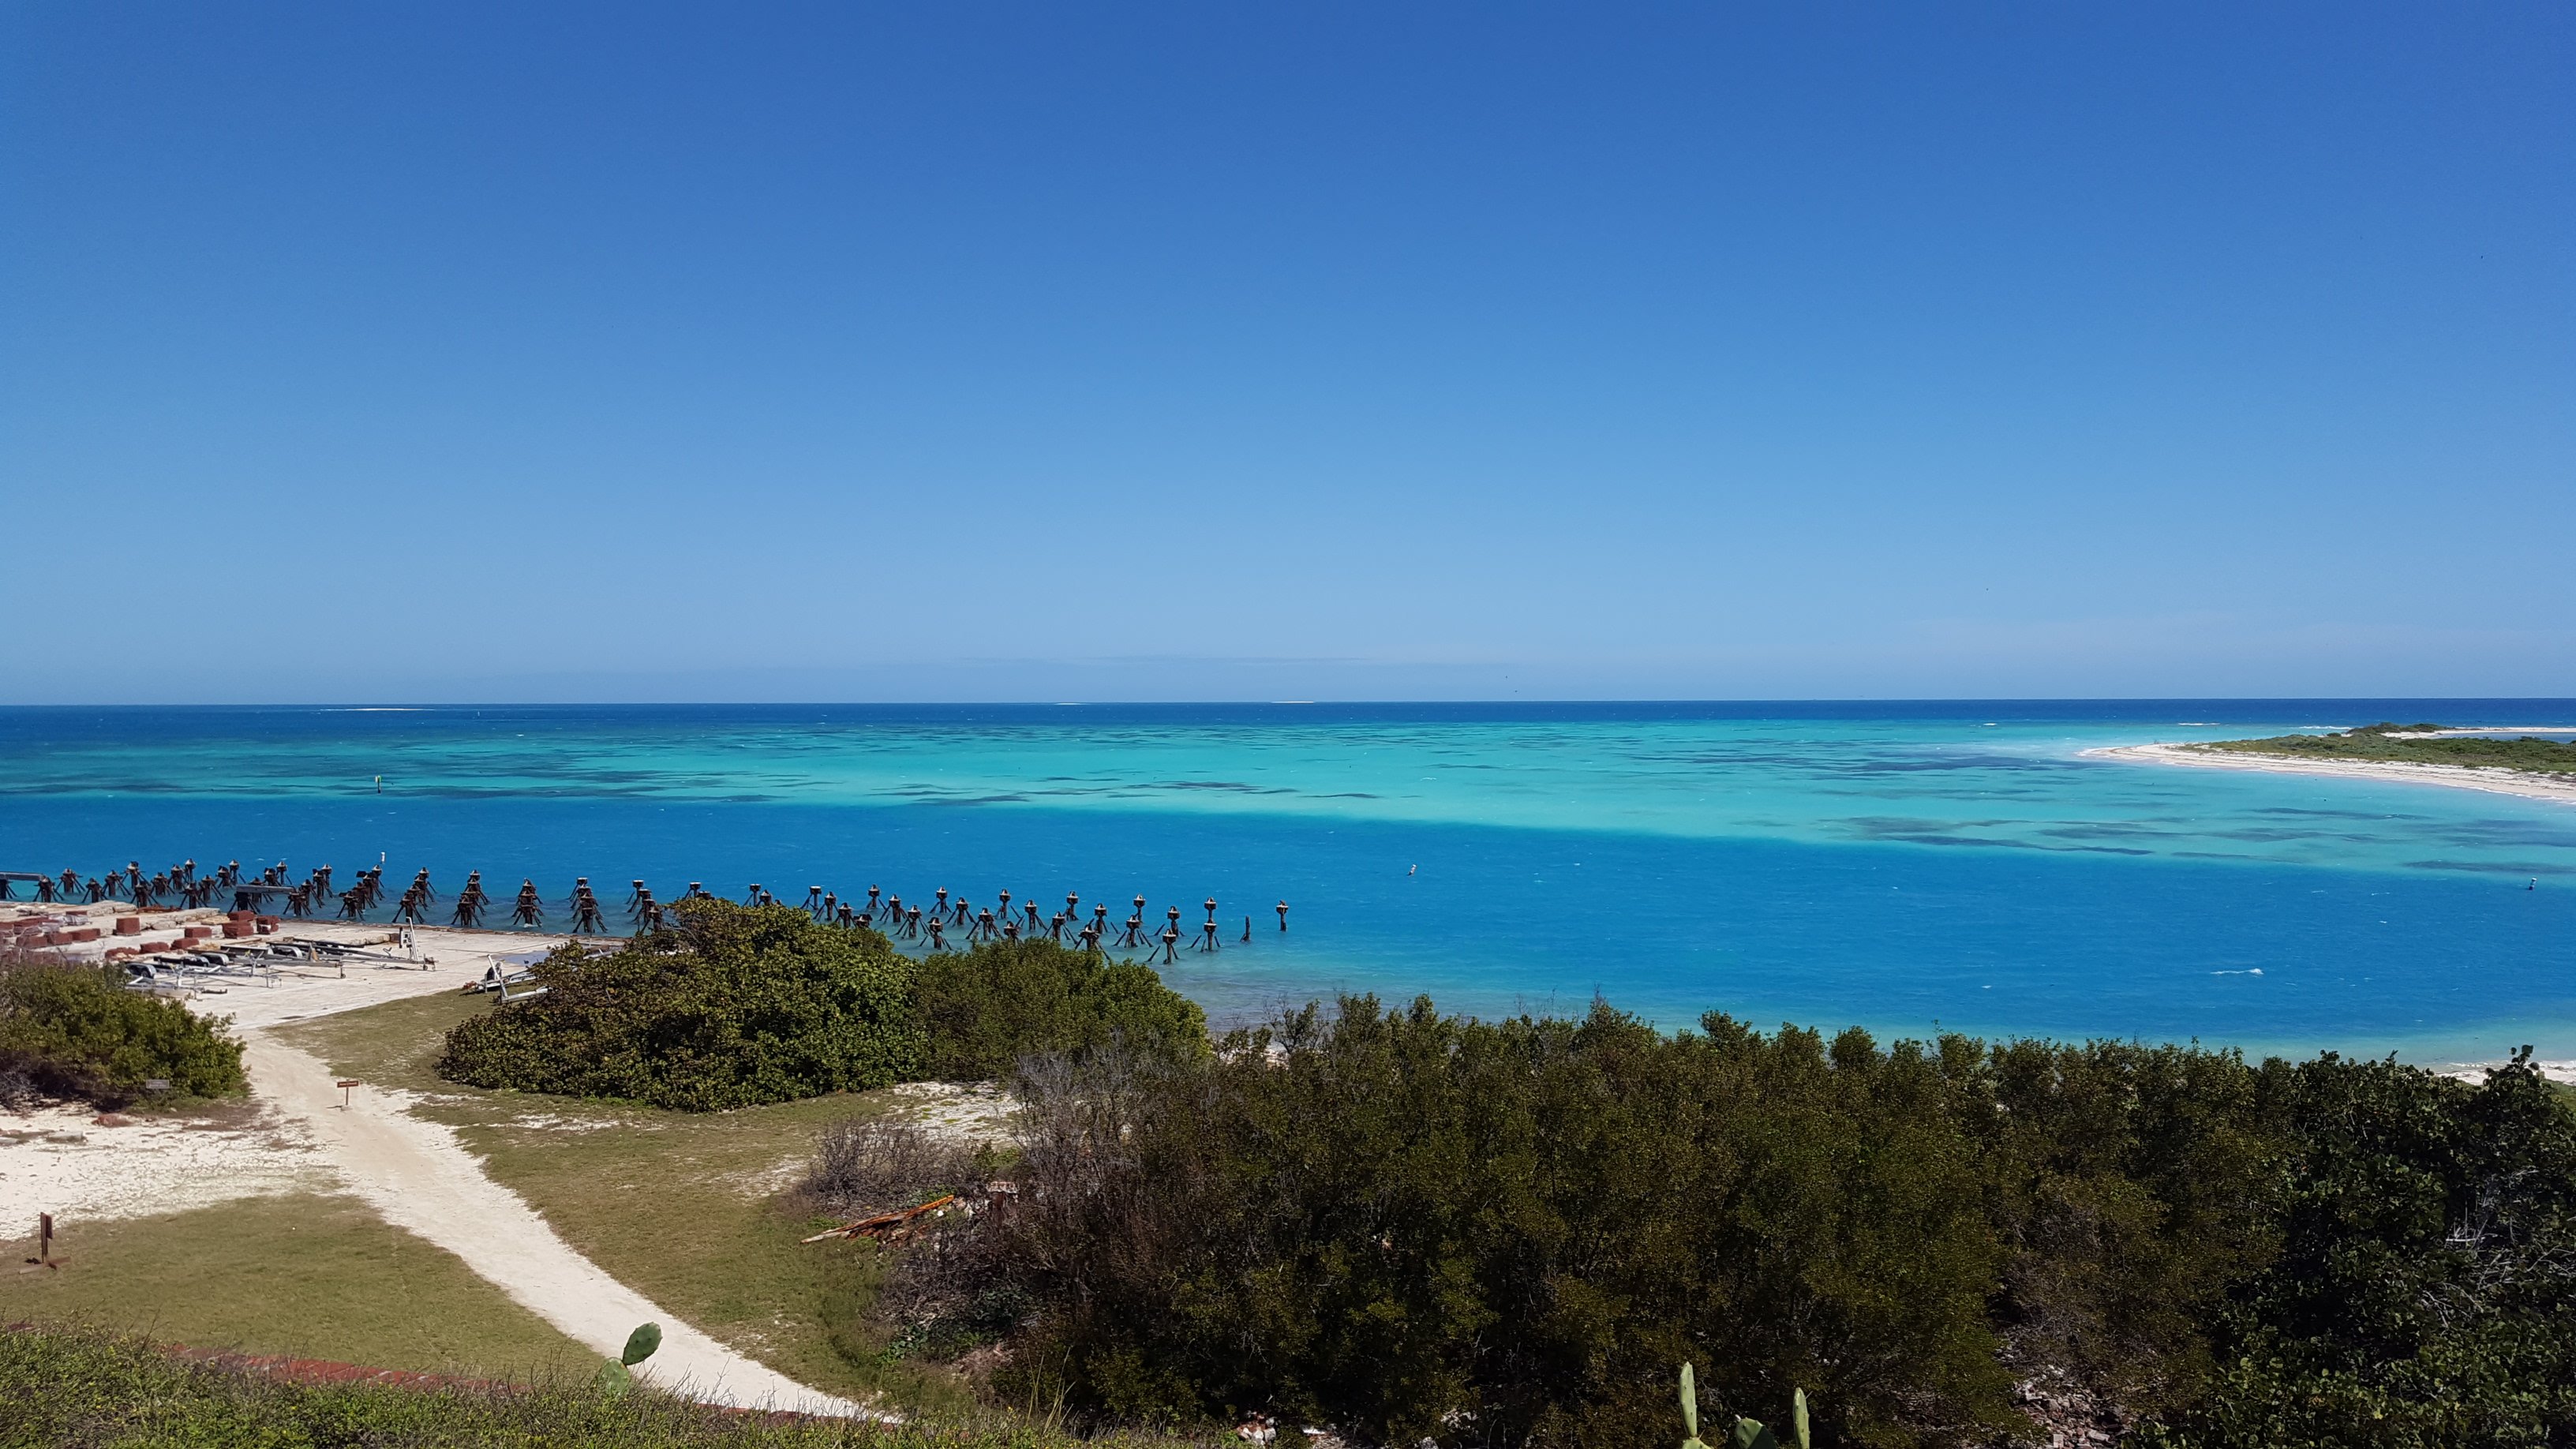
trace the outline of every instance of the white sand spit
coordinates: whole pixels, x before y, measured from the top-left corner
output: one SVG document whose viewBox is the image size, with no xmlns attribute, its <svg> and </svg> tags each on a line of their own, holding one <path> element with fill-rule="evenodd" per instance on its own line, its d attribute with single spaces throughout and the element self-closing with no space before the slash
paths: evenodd
<svg viewBox="0 0 2576 1449">
<path fill-rule="evenodd" d="M 2083 750 L 2086 757 L 2195 767 L 2328 776 L 2463 788 L 2576 805 L 2576 781 L 2505 769 L 2394 762 L 2311 760 L 2283 756 L 2215 751 L 2177 743 L 2154 743 Z"/>
</svg>

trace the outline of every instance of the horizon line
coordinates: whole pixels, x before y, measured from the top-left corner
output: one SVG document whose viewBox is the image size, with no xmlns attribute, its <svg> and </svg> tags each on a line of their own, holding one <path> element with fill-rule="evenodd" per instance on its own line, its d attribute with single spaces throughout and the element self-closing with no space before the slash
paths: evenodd
<svg viewBox="0 0 2576 1449">
<path fill-rule="evenodd" d="M 1137 708 L 1523 707 L 1569 705 L 1635 705 L 1994 704 L 1998 705 L 2448 703 L 2576 704 L 2576 695 L 2104 695 L 2020 696 L 1975 695 L 1649 696 L 1557 696 L 1534 698 L 1324 698 L 1301 700 L 1211 699 L 966 699 L 934 700 L 728 699 L 468 700 L 464 701 L 326 700 L 239 702 L 178 701 L 35 703 L 0 702 L 0 711 L 201 709 L 206 710 L 319 710 L 356 713 L 430 712 L 490 708 L 529 709 L 623 708 L 826 708 L 893 709 L 1018 708 L 1038 709 Z"/>
</svg>

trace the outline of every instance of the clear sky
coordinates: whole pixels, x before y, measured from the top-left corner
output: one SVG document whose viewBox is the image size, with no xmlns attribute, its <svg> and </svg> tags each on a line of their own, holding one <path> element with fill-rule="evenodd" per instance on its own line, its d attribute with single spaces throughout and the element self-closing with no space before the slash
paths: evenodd
<svg viewBox="0 0 2576 1449">
<path fill-rule="evenodd" d="M 0 8 L 0 702 L 2576 694 L 2576 6 L 2470 5 L 1035 5 L 29 4 Z"/>
</svg>

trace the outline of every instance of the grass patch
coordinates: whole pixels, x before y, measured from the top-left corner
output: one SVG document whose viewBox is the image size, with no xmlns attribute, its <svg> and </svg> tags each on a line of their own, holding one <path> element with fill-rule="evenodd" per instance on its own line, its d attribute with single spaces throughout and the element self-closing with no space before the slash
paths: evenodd
<svg viewBox="0 0 2576 1449">
<path fill-rule="evenodd" d="M 454 1126 L 494 1179 L 525 1197 L 571 1245 L 621 1281 L 727 1345 L 811 1387 L 862 1399 L 877 1393 L 910 1410 L 955 1411 L 969 1400 L 962 1382 L 942 1369 L 886 1358 L 862 1319 L 875 1300 L 884 1265 L 876 1246 L 865 1241 L 801 1245 L 795 1240 L 817 1227 L 788 1196 L 826 1125 L 884 1109 L 890 1099 L 877 1094 L 838 1095 L 714 1114 L 459 1086 L 433 1071 L 449 1028 L 491 1008 L 490 998 L 459 995 L 401 1000 L 281 1028 L 276 1035 L 362 1082 L 424 1093 L 419 1115 Z"/>
<path fill-rule="evenodd" d="M 32 1238 L 14 1243 L 0 1272 L 0 1321 L 85 1322 L 211 1349 L 324 1357 L 378 1367 L 493 1377 L 586 1367 L 595 1356 L 479 1277 L 457 1257 L 387 1222 L 353 1197 L 299 1194 L 253 1199 L 166 1216 L 93 1223 L 71 1220 L 60 1226 L 54 1251 L 66 1266 L 52 1271 L 20 1264 L 35 1252 Z"/>
<path fill-rule="evenodd" d="M 87 1449 L 137 1445 L 257 1445 L 267 1449 L 407 1449 L 411 1446 L 589 1446 L 601 1449 L 1072 1449 L 1076 1445 L 1147 1444 L 1133 1439 L 1078 1441 L 1059 1431 L 1005 1420 L 892 1426 L 840 1421 L 778 1419 L 713 1411 L 643 1389 L 611 1402 L 578 1381 L 554 1380 L 514 1392 L 298 1383 L 222 1367 L 176 1361 L 138 1340 L 90 1331 L 0 1332 L 0 1446 Z"/>
</svg>

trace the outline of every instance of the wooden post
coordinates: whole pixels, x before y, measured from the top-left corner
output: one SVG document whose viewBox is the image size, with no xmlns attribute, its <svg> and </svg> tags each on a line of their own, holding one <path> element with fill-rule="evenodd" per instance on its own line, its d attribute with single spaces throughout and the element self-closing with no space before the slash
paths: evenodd
<svg viewBox="0 0 2576 1449">
<path fill-rule="evenodd" d="M 40 1264 L 50 1266 L 50 1246 L 54 1231 L 54 1221 L 50 1213 L 40 1213 L 40 1250 L 38 1260 Z"/>
<path fill-rule="evenodd" d="M 345 1111 L 350 1106 L 351 1089 L 362 1083 L 351 1079 L 337 1080 L 336 1085 L 343 1090 L 344 1098 L 341 1109 Z"/>
</svg>

